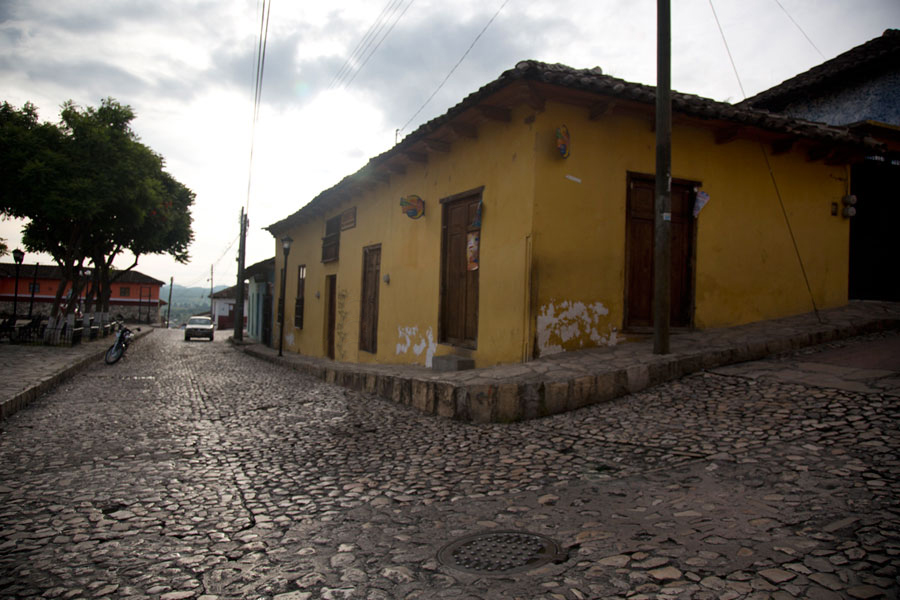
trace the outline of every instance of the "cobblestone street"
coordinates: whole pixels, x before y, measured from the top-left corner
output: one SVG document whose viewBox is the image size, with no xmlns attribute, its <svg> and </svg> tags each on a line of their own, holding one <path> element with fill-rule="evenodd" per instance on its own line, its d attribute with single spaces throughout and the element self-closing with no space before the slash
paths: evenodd
<svg viewBox="0 0 900 600">
<path fill-rule="evenodd" d="M 335 386 L 242 354 L 217 335 L 216 342 L 183 342 L 180 331 L 159 330 L 137 342 L 119 364 L 90 367 L 1 424 L 0 451 L 0 598 L 318 599 L 561 599 L 612 598 L 781 599 L 898 598 L 900 554 L 900 403 L 895 374 L 822 368 L 816 377 L 816 357 L 868 342 L 897 349 L 898 332 L 886 332 L 700 373 L 603 404 L 552 417 L 508 425 L 472 425 L 421 414 L 411 408 Z M 441 548 L 460 537 L 481 532 L 516 530 L 548 536 L 564 548 L 557 561 L 516 574 L 485 575 L 451 568 L 436 559 Z"/>
</svg>

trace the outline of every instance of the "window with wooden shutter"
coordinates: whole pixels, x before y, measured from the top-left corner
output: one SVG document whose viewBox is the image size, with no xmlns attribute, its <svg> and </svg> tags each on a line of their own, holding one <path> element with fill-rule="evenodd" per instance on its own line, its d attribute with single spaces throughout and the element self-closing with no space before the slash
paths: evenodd
<svg viewBox="0 0 900 600">
<path fill-rule="evenodd" d="M 339 248 L 341 225 L 341 214 L 335 217 L 326 221 L 325 237 L 322 238 L 322 257 L 321 262 L 325 263 L 330 262 L 337 261 L 339 256 Z"/>
<path fill-rule="evenodd" d="M 306 265 L 298 265 L 298 281 L 297 294 L 295 302 L 294 324 L 295 328 L 303 329 L 304 304 L 305 296 L 305 289 L 306 269 Z"/>
</svg>

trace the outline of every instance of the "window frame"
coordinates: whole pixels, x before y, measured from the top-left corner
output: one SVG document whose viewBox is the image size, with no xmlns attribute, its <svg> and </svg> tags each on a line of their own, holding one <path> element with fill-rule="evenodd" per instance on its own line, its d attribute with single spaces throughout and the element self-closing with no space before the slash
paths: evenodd
<svg viewBox="0 0 900 600">
<path fill-rule="evenodd" d="M 322 254 L 321 263 L 327 263 L 339 261 L 340 240 L 342 213 L 325 221 L 325 235 L 322 239 Z"/>
<path fill-rule="evenodd" d="M 294 326 L 297 329 L 303 330 L 304 317 L 305 297 L 306 264 L 298 265 L 298 276 L 297 295 L 295 301 Z"/>
</svg>

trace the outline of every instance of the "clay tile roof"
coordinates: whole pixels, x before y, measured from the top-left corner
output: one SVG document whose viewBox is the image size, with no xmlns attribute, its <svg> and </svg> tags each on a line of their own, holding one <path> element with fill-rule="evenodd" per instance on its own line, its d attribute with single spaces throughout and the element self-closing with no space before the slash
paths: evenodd
<svg viewBox="0 0 900 600">
<path fill-rule="evenodd" d="M 22 264 L 19 271 L 20 279 L 30 278 L 34 276 L 36 271 L 37 278 L 46 279 L 62 279 L 62 271 L 57 265 L 46 265 Z M 111 278 L 119 276 L 113 283 L 138 283 L 152 285 L 164 285 L 164 282 L 134 270 L 122 272 L 113 268 L 110 273 Z M 0 276 L 5 277 L 14 277 L 15 271 L 15 263 L 0 263 Z"/>
<path fill-rule="evenodd" d="M 887 29 L 881 36 L 849 50 L 836 57 L 791 78 L 740 103 L 739 106 L 762 108 L 775 111 L 781 110 L 795 99 L 818 93 L 844 88 L 848 85 L 884 72 L 888 69 L 897 69 L 900 62 L 900 29 Z"/>
<path fill-rule="evenodd" d="M 500 92 L 517 82 L 533 82 L 559 88 L 595 94 L 599 97 L 627 100 L 651 106 L 655 104 L 655 87 L 627 81 L 603 74 L 601 67 L 578 69 L 557 63 L 551 64 L 533 60 L 524 60 L 468 96 L 443 114 L 423 124 L 391 149 L 373 158 L 357 172 L 345 177 L 333 187 L 323 191 L 297 212 L 264 228 L 275 236 L 320 214 L 330 206 L 346 196 L 352 184 L 371 175 L 390 158 L 409 150 L 474 107 L 487 105 Z M 838 127 L 777 114 L 747 106 L 730 104 L 695 95 L 672 91 L 672 114 L 680 114 L 707 120 L 729 121 L 742 126 L 751 126 L 779 134 L 869 150 L 881 147 L 875 141 L 853 132 L 845 127 Z"/>
</svg>

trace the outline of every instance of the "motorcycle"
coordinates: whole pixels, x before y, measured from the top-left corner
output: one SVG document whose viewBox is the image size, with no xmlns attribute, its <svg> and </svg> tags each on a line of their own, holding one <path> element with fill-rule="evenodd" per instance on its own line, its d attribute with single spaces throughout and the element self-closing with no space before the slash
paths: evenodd
<svg viewBox="0 0 900 600">
<path fill-rule="evenodd" d="M 135 335 L 131 330 L 124 326 L 123 319 L 120 315 L 116 318 L 118 325 L 118 329 L 114 343 L 107 351 L 105 355 L 105 360 L 106 364 L 113 364 L 121 359 Z M 140 331 L 140 327 L 136 330 Z"/>
</svg>

